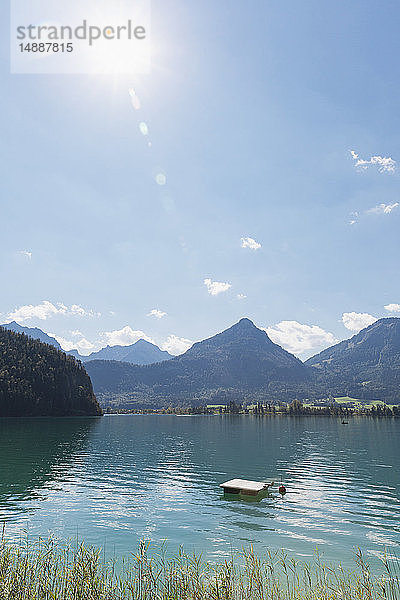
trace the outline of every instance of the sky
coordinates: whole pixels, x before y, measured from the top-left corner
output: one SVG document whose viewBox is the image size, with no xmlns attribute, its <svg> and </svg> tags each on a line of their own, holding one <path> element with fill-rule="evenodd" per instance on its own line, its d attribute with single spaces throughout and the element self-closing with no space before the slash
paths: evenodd
<svg viewBox="0 0 400 600">
<path fill-rule="evenodd" d="M 107 344 L 130 344 L 142 337 L 177 355 L 196 341 L 214 335 L 246 315 L 288 350 L 303 358 L 353 334 L 380 317 L 400 316 L 399 239 L 400 211 L 400 111 L 399 38 L 400 4 L 392 0 L 316 1 L 218 0 L 152 0 L 152 66 L 149 73 L 137 75 L 10 75 L 8 40 L 9 7 L 4 2 L 0 9 L 3 45 L 1 52 L 1 148 L 0 322 L 15 321 L 54 334 L 65 349 L 77 348 L 85 355 Z"/>
</svg>

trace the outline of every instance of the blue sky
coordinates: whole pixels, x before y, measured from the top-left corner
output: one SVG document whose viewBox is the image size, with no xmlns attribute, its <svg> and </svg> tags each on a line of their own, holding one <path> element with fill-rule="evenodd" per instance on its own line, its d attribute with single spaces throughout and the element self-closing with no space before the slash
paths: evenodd
<svg viewBox="0 0 400 600">
<path fill-rule="evenodd" d="M 152 73 L 138 76 L 62 75 L 10 75 L 8 48 L 3 44 L 1 59 L 2 98 L 0 268 L 2 287 L 0 310 L 2 322 L 13 319 L 57 335 L 67 349 L 76 345 L 84 354 L 107 343 L 131 343 L 143 335 L 177 354 L 193 341 L 208 337 L 246 315 L 268 331 L 273 339 L 303 357 L 353 333 L 376 318 L 400 314 L 399 241 L 400 114 L 398 108 L 400 85 L 398 68 L 400 5 L 393 1 L 319 2 L 306 0 L 286 3 L 261 1 L 152 0 Z M 0 12 L 4 41 L 7 37 L 8 10 L 3 4 Z M 141 104 L 139 111 L 132 104 L 132 88 Z"/>
</svg>

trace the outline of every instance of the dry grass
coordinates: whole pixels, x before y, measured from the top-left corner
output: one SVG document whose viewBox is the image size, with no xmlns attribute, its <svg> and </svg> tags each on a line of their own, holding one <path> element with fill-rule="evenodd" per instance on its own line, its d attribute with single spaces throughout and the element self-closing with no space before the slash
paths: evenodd
<svg viewBox="0 0 400 600">
<path fill-rule="evenodd" d="M 399 563 L 392 557 L 383 558 L 380 573 L 372 573 L 361 552 L 357 552 L 353 571 L 329 567 L 323 564 L 317 556 L 313 563 L 298 562 L 284 553 L 268 553 L 262 557 L 256 555 L 252 549 L 241 552 L 238 558 L 215 564 L 205 562 L 200 557 L 186 555 L 182 550 L 174 557 L 168 558 L 163 554 L 150 553 L 147 543 L 141 543 L 137 552 L 117 571 L 113 563 L 104 564 L 100 550 L 86 547 L 82 544 L 77 547 L 60 547 L 51 539 L 45 542 L 13 544 L 4 540 L 0 544 L 0 600 L 201 600 L 400 600 L 400 580 Z"/>
</svg>

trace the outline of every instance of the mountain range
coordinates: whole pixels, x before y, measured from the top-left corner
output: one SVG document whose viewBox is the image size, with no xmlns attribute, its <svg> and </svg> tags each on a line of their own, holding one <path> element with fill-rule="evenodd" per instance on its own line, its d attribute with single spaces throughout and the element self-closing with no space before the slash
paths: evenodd
<svg viewBox="0 0 400 600">
<path fill-rule="evenodd" d="M 107 347 L 82 359 L 93 383 L 95 392 L 102 406 L 117 406 L 126 408 L 186 404 L 196 405 L 231 401 L 257 401 L 270 402 L 325 398 L 331 396 L 347 396 L 368 400 L 382 400 L 400 404 L 400 318 L 385 318 L 377 321 L 348 340 L 336 344 L 304 362 L 271 341 L 266 332 L 257 328 L 249 319 L 245 318 L 223 332 L 195 344 L 183 354 L 174 358 L 143 339 L 130 346 Z M 58 342 L 38 329 L 25 328 L 11 322 L 8 327 L 59 347 Z"/>
<path fill-rule="evenodd" d="M 272 402 L 311 399 L 349 395 L 356 398 L 368 400 L 382 399 L 395 403 L 400 403 L 400 318 L 387 318 L 378 321 L 350 339 L 335 345 L 303 363 L 297 358 L 272 342 L 266 333 L 258 328 L 248 319 L 243 319 L 225 331 L 195 344 L 185 353 L 166 362 L 140 367 L 119 362 L 95 361 L 87 364 L 87 370 L 92 379 L 96 393 L 102 405 L 118 405 L 126 408 L 182 404 L 196 405 L 234 400 L 239 402 L 248 401 Z"/>
<path fill-rule="evenodd" d="M 168 361 L 143 367 L 117 362 L 93 361 L 85 365 L 98 393 L 104 404 L 123 398 L 125 403 L 132 401 L 143 404 L 188 403 L 200 404 L 211 399 L 232 399 L 239 400 L 245 397 L 251 398 L 261 389 L 268 393 L 273 393 L 276 384 L 284 381 L 289 391 L 296 389 L 298 385 L 305 385 L 310 377 L 310 370 L 297 358 L 272 342 L 266 333 L 258 328 L 248 319 L 242 319 L 235 325 L 223 332 L 203 341 L 194 344 L 187 352 Z"/>
<path fill-rule="evenodd" d="M 145 365 L 168 360 L 173 357 L 167 352 L 162 350 L 155 345 L 141 338 L 134 344 L 127 346 L 108 346 L 87 356 L 80 355 L 77 350 L 66 351 L 66 353 L 83 362 L 94 360 L 111 360 L 122 361 L 133 364 Z M 5 329 L 24 334 L 32 338 L 53 346 L 57 349 L 63 351 L 61 346 L 57 340 L 37 328 L 23 327 L 14 321 L 0 326 Z"/>
<path fill-rule="evenodd" d="M 131 345 L 127 346 L 108 346 L 83 358 L 84 361 L 101 360 L 110 360 L 121 361 L 132 364 L 145 365 L 168 360 L 173 357 L 167 351 L 163 351 L 155 345 L 143 339 L 141 339 Z"/>
</svg>

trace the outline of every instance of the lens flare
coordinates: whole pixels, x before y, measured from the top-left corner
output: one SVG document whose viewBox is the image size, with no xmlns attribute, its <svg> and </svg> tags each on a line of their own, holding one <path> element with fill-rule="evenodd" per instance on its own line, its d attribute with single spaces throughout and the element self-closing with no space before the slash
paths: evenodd
<svg viewBox="0 0 400 600">
<path fill-rule="evenodd" d="M 130 88 L 129 90 L 129 94 L 131 98 L 131 102 L 135 110 L 139 110 L 141 108 L 141 104 L 140 100 L 135 91 L 133 88 Z"/>
<path fill-rule="evenodd" d="M 166 183 L 167 179 L 165 174 L 163 173 L 158 173 L 155 178 L 156 182 L 158 185 L 162 186 L 166 185 Z"/>
<path fill-rule="evenodd" d="M 139 129 L 143 136 L 147 136 L 149 134 L 149 130 L 147 124 L 144 122 L 140 122 L 139 125 Z"/>
</svg>

